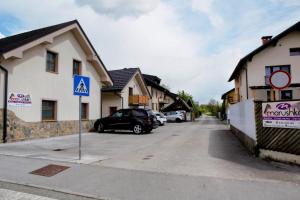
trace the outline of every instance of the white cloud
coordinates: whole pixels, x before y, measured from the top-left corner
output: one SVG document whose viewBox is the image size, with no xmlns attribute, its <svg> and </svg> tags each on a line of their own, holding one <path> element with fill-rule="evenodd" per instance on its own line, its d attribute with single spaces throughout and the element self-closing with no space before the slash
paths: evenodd
<svg viewBox="0 0 300 200">
<path fill-rule="evenodd" d="M 120 18 L 126 16 L 138 16 L 142 15 L 151 11 L 157 7 L 159 3 L 159 0 L 96 0 L 98 1 L 92 0 L 76 0 L 77 3 L 82 6 L 83 5 L 87 5 L 89 6 L 98 13 L 102 15 L 108 15 L 116 18 Z"/>
<path fill-rule="evenodd" d="M 191 1 L 191 5 L 193 10 L 202 12 L 202 13 L 206 14 L 210 21 L 213 26 L 217 28 L 221 28 L 224 24 L 223 18 L 214 10 L 213 6 L 214 0 L 189 0 Z"/>
<path fill-rule="evenodd" d="M 3 35 L 0 31 L 0 39 L 5 37 L 5 35 Z"/>
<path fill-rule="evenodd" d="M 293 24 L 290 24 L 300 16 L 289 17 L 285 20 L 267 24 L 261 23 L 263 16 L 263 8 L 256 11 L 240 17 L 240 22 L 233 25 L 237 33 L 234 39 L 228 40 L 221 31 L 215 30 L 211 32 L 202 34 L 201 30 L 194 32 L 187 30 L 184 23 L 186 22 L 174 7 L 166 1 L 152 1 L 146 6 L 139 4 L 137 0 L 129 0 L 127 7 L 133 10 L 132 12 L 119 11 L 125 1 L 114 1 L 114 4 L 107 4 L 111 1 L 101 1 L 108 11 L 103 8 L 95 8 L 90 1 L 86 1 L 90 6 L 84 6 L 72 0 L 43 1 L 43 6 L 33 10 L 34 5 L 38 5 L 41 0 L 29 0 L 27 1 L 5 1 L 1 3 L 0 12 L 8 13 L 22 20 L 24 26 L 12 32 L 18 32 L 25 29 L 29 30 L 70 20 L 77 18 L 100 55 L 106 66 L 109 70 L 118 68 L 139 66 L 143 72 L 156 75 L 162 78 L 163 82 L 172 88 L 173 93 L 183 89 L 189 92 L 201 103 L 205 103 L 211 98 L 220 99 L 221 94 L 233 87 L 233 83 L 228 83 L 227 81 L 239 59 L 251 50 L 260 45 L 259 36 L 266 34 L 273 34 L 278 33 L 278 29 L 282 30 Z M 215 12 L 213 6 L 213 0 L 203 0 L 199 1 L 193 0 L 193 5 L 195 9 L 208 15 L 215 27 L 228 27 L 229 22 L 222 19 L 220 13 Z M 206 49 L 209 42 L 216 43 L 215 39 L 219 42 L 213 52 Z M 138 15 L 140 17 L 126 17 Z"/>
</svg>

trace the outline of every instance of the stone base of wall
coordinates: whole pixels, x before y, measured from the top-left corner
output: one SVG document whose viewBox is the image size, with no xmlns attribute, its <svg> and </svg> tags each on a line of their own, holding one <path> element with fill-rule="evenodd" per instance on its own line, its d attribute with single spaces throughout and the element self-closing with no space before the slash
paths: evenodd
<svg viewBox="0 0 300 200">
<path fill-rule="evenodd" d="M 257 156 L 258 156 L 258 150 L 257 146 L 256 141 L 251 138 L 243 132 L 231 125 L 230 124 L 230 128 L 232 132 L 242 143 L 249 151 Z"/>
<path fill-rule="evenodd" d="M 270 159 L 276 161 L 282 162 L 290 164 L 295 164 L 300 165 L 300 156 L 298 155 L 297 155 L 286 153 L 274 151 L 262 149 L 260 149 L 259 153 L 259 157 L 263 158 L 264 159 Z"/>
<path fill-rule="evenodd" d="M 25 122 L 17 117 L 12 111 L 8 111 L 8 119 L 7 138 L 7 142 L 11 142 L 27 140 L 41 138 L 46 138 L 50 137 L 68 135 L 78 133 L 79 125 L 77 120 L 64 121 L 50 122 Z M 95 120 L 87 120 L 82 122 L 82 128 L 83 132 L 86 132 L 92 130 Z"/>
</svg>

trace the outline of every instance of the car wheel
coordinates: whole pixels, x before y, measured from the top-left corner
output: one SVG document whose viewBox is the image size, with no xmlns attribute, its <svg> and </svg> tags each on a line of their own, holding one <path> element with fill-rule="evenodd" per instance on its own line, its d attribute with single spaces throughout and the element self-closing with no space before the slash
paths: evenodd
<svg viewBox="0 0 300 200">
<path fill-rule="evenodd" d="M 104 126 L 101 122 L 100 124 L 99 122 L 97 130 L 99 133 L 103 133 L 104 131 Z"/>
<path fill-rule="evenodd" d="M 136 134 L 141 134 L 143 131 L 142 125 L 140 124 L 135 124 L 133 127 L 133 132 Z"/>
<path fill-rule="evenodd" d="M 177 122 L 181 122 L 181 119 L 177 118 L 176 121 Z"/>
<path fill-rule="evenodd" d="M 159 122 L 159 126 L 162 126 L 163 124 L 163 122 L 159 121 L 157 122 Z"/>
</svg>

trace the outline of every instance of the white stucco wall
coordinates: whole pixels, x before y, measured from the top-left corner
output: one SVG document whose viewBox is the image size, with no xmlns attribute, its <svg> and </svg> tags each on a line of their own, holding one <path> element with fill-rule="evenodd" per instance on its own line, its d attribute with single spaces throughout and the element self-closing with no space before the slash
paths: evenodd
<svg viewBox="0 0 300 200">
<path fill-rule="evenodd" d="M 117 107 L 117 109 L 121 109 L 122 107 L 121 102 L 121 98 L 112 92 L 108 92 L 110 93 L 102 93 L 102 117 L 106 117 L 110 115 L 110 107 Z"/>
<path fill-rule="evenodd" d="M 255 115 L 255 111 L 253 98 L 248 100 L 242 101 L 238 103 L 231 105 L 230 104 L 229 110 L 228 119 L 230 119 L 230 124 L 244 133 L 256 141 L 256 134 Z"/>
<path fill-rule="evenodd" d="M 41 121 L 41 115 L 42 99 L 57 100 L 57 120 L 78 120 L 79 111 L 78 110 L 78 97 L 73 96 L 73 79 L 72 74 L 73 58 L 82 61 L 82 75 L 90 77 L 90 97 L 83 97 L 82 101 L 89 104 L 89 119 L 96 119 L 100 117 L 100 94 L 101 84 L 99 76 L 94 68 L 90 63 L 86 61 L 86 55 L 71 32 L 68 32 L 55 38 L 52 44 L 46 45 L 40 45 L 25 51 L 22 59 L 18 59 L 5 61 L 1 64 L 9 71 L 9 92 L 18 92 L 31 94 L 32 100 L 32 107 L 15 107 L 9 106 L 8 109 L 12 110 L 18 117 L 27 122 L 34 122 Z M 46 51 L 47 49 L 58 53 L 58 74 L 46 72 Z"/>
<path fill-rule="evenodd" d="M 133 95 L 148 95 L 144 93 L 143 92 L 140 85 L 139 84 L 137 80 L 136 74 L 135 77 L 133 77 L 122 91 L 121 94 L 123 98 L 124 104 L 124 108 L 128 108 L 129 106 L 129 87 L 133 88 Z"/>
<path fill-rule="evenodd" d="M 264 80 L 265 72 L 265 66 L 284 65 L 291 65 L 292 83 L 300 83 L 300 69 L 299 65 L 300 61 L 300 56 L 290 56 L 290 51 L 289 53 L 290 48 L 300 47 L 300 32 L 293 32 L 283 38 L 279 41 L 275 47 L 271 46 L 259 53 L 253 57 L 252 62 L 248 62 L 248 74 L 249 86 L 265 85 L 265 78 Z"/>
</svg>

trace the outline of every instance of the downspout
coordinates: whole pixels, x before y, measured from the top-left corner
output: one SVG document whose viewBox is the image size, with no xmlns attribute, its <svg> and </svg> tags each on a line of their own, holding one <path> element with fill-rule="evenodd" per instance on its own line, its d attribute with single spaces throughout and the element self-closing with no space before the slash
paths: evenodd
<svg viewBox="0 0 300 200">
<path fill-rule="evenodd" d="M 121 108 L 124 109 L 124 106 L 123 103 L 124 105 L 123 101 L 124 103 L 122 95 L 117 93 L 114 94 L 119 97 L 120 99 L 121 97 Z"/>
<path fill-rule="evenodd" d="M 3 113 L 3 135 L 2 139 L 3 143 L 6 143 L 7 141 L 7 104 L 8 82 L 8 72 L 5 68 L 0 65 L 0 69 L 3 71 L 4 71 L 5 80 L 4 81 L 4 99 L 3 106 L 4 104 Z"/>
<path fill-rule="evenodd" d="M 248 90 L 248 76 L 247 67 L 245 68 L 246 76 L 246 87 L 247 99 L 247 101 L 249 97 Z"/>
<path fill-rule="evenodd" d="M 103 93 L 101 88 L 100 93 L 100 97 L 101 95 L 100 99 L 101 103 L 100 104 L 100 114 L 101 112 L 100 117 L 101 119 L 103 116 Z"/>
</svg>

